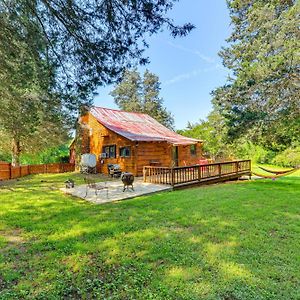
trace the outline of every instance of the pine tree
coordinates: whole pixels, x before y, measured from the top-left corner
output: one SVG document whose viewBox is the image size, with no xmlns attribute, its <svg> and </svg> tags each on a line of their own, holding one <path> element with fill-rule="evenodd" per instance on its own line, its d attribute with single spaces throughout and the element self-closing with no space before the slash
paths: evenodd
<svg viewBox="0 0 300 300">
<path fill-rule="evenodd" d="M 144 74 L 143 81 L 143 112 L 144 112 L 150 115 L 154 118 L 159 122 L 169 128 L 173 128 L 174 124 L 174 120 L 172 116 L 163 105 L 163 100 L 159 94 L 161 89 L 159 80 L 158 76 L 148 70 L 146 70 Z"/>
<path fill-rule="evenodd" d="M 38 53 L 41 39 L 35 40 L 36 35 L 41 36 L 46 50 L 43 57 L 55 65 L 55 91 L 64 95 L 68 108 L 78 108 L 78 104 L 90 97 L 98 86 L 114 82 L 119 78 L 125 68 L 138 63 L 144 64 L 148 62 L 148 58 L 144 56 L 144 49 L 148 46 L 146 36 L 157 33 L 164 29 L 168 29 L 172 36 L 185 36 L 195 27 L 188 23 L 178 27 L 166 14 L 171 9 L 177 0 L 141 0 L 137 1 L 111 0 L 100 1 L 88 0 L 57 1 L 53 0 L 11 0 L 9 1 L 0 1 L 0 19 L 7 18 L 9 26 L 1 27 L 1 31 L 5 31 L 8 36 L 15 31 L 19 32 L 18 41 L 25 41 L 29 53 Z M 32 38 L 23 40 L 27 35 Z M 0 50 L 7 51 L 4 47 Z"/>
<path fill-rule="evenodd" d="M 46 49 L 44 41 L 40 33 L 39 28 L 35 23 L 28 20 L 31 24 L 31 31 L 24 35 L 21 29 L 16 27 L 7 16 L 2 15 L 0 22 L 1 27 L 0 36 L 1 43 L 0 48 L 1 53 L 0 60 L 0 133 L 1 139 L 0 148 L 0 152 L 11 153 L 13 165 L 19 165 L 21 153 L 28 152 L 35 153 L 45 147 L 55 145 L 68 134 L 64 130 L 63 114 L 61 111 L 61 102 L 49 93 L 53 81 L 52 64 L 45 59 Z M 35 53 L 28 50 L 27 43 L 36 43 Z"/>
<path fill-rule="evenodd" d="M 144 64 L 148 62 L 148 58 L 144 57 L 143 50 L 147 47 L 146 34 L 154 34 L 165 28 L 169 30 L 172 36 L 183 36 L 189 33 L 194 26 L 188 23 L 178 27 L 166 15 L 167 11 L 171 9 L 176 0 L 146 0 L 136 1 L 110 0 L 104 1 L 84 0 L 64 1 L 42 0 L 33 1 L 23 0 L 0 1 L 0 136 L 6 136 L 0 142 L 0 150 L 11 148 L 14 164 L 18 164 L 20 155 L 23 151 L 35 151 L 50 144 L 50 141 L 57 141 L 65 135 L 66 129 L 75 119 L 80 105 L 91 105 L 94 91 L 99 86 L 116 81 L 125 68 L 134 64 Z M 129 108 L 138 110 L 138 95 L 132 102 Z"/>
<path fill-rule="evenodd" d="M 142 82 L 141 77 L 138 71 L 135 69 L 131 71 L 127 70 L 125 71 L 120 84 L 118 84 L 114 90 L 110 93 L 114 98 L 115 103 L 117 104 L 120 109 L 128 111 L 143 112 L 142 93 Z"/>
<path fill-rule="evenodd" d="M 300 132 L 299 69 L 300 59 L 298 52 L 300 47 L 299 28 L 300 2 L 289 0 L 282 1 L 278 0 L 267 1 L 257 0 L 232 0 L 228 2 L 233 27 L 233 31 L 228 41 L 229 45 L 220 52 L 224 65 L 232 71 L 228 84 L 214 91 L 214 103 L 226 118 L 229 128 L 228 135 L 234 139 L 249 132 L 250 138 L 271 148 L 286 147 L 299 140 Z"/>
<path fill-rule="evenodd" d="M 170 128 L 173 128 L 174 120 L 172 116 L 163 105 L 163 99 L 159 96 L 160 86 L 159 77 L 147 70 L 146 70 L 143 76 L 143 81 L 137 69 L 125 71 L 121 81 L 111 93 L 116 103 L 120 109 L 132 112 L 140 112 L 148 114 L 162 124 Z"/>
</svg>

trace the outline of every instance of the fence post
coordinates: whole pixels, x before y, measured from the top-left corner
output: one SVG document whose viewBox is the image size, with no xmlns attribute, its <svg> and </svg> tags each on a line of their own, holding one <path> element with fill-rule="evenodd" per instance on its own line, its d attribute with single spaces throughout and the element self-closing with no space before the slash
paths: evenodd
<svg viewBox="0 0 300 300">
<path fill-rule="evenodd" d="M 221 173 L 221 163 L 218 164 L 218 170 L 219 176 L 220 178 L 222 174 Z"/>
<path fill-rule="evenodd" d="M 12 179 L 12 166 L 10 162 L 9 165 L 9 179 Z"/>
<path fill-rule="evenodd" d="M 237 175 L 238 173 L 239 169 L 238 165 L 239 167 L 239 163 L 237 160 L 235 163 L 235 171 Z"/>
<path fill-rule="evenodd" d="M 200 183 L 201 179 L 201 168 L 199 164 L 198 169 L 198 180 Z"/>
</svg>

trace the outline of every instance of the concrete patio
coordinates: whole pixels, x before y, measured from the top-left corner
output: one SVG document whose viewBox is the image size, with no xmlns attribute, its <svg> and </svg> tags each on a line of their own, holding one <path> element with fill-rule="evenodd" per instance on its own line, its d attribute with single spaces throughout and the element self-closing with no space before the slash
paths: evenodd
<svg viewBox="0 0 300 300">
<path fill-rule="evenodd" d="M 120 179 L 110 181 L 106 181 L 106 185 L 108 188 L 108 198 L 107 195 L 107 190 L 105 189 L 98 191 L 98 195 L 95 194 L 95 190 L 89 188 L 87 196 L 85 198 L 86 192 L 86 185 L 80 185 L 70 189 L 62 188 L 61 190 L 65 193 L 72 195 L 97 204 L 102 204 L 110 202 L 128 199 L 159 192 L 164 191 L 171 191 L 172 187 L 167 185 L 163 185 L 147 183 L 143 182 L 142 178 L 135 178 L 134 185 L 134 192 L 131 188 L 127 189 L 123 192 L 123 184 Z M 98 185 L 105 186 L 105 182 L 99 182 Z"/>
</svg>

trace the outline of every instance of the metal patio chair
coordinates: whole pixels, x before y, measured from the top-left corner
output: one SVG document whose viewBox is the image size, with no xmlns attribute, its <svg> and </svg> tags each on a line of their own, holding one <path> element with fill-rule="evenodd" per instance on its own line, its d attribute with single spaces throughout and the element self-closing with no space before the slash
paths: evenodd
<svg viewBox="0 0 300 300">
<path fill-rule="evenodd" d="M 94 189 L 96 197 L 97 195 L 98 197 L 98 191 L 107 189 L 106 190 L 106 196 L 108 199 L 108 189 L 107 184 L 108 183 L 104 182 L 104 185 L 97 183 L 96 182 L 93 178 L 89 177 L 84 177 L 84 181 L 87 186 L 86 185 L 86 190 L 85 199 L 87 196 L 89 188 L 90 189 Z"/>
</svg>

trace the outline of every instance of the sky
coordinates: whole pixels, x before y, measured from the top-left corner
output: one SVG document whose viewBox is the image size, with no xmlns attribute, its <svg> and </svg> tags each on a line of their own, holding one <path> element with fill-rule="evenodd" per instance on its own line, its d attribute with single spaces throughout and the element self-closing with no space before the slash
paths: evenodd
<svg viewBox="0 0 300 300">
<path fill-rule="evenodd" d="M 150 63 L 143 67 L 137 67 L 142 74 L 146 68 L 151 72 L 159 76 L 161 84 L 161 91 L 160 95 L 164 101 L 164 105 L 174 116 L 176 129 L 182 129 L 186 127 L 188 122 L 194 123 L 206 117 L 212 109 L 210 92 L 225 83 L 228 75 L 228 70 L 223 67 L 221 60 L 218 56 L 221 47 L 226 45 L 225 39 L 229 37 L 230 33 L 230 23 L 229 14 L 225 0 L 180 0 L 168 14 L 177 24 L 182 24 L 189 21 L 197 27 L 186 37 L 174 38 L 169 34 L 167 30 L 149 38 L 149 47 L 144 54 L 149 57 Z M 109 94 L 115 86 L 106 86 L 98 89 L 98 94 L 94 100 L 95 105 L 110 108 L 117 108 L 112 98 Z"/>
</svg>

